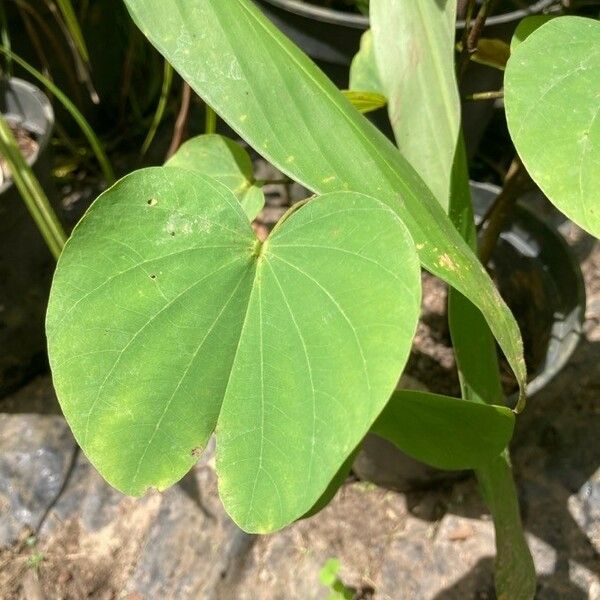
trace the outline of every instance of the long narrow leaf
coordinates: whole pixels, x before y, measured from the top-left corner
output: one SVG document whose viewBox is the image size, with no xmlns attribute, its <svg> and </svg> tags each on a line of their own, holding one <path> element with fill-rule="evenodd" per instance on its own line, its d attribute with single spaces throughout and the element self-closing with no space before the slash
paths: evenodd
<svg viewBox="0 0 600 600">
<path fill-rule="evenodd" d="M 460 101 L 454 73 L 454 55 L 456 8 L 456 0 L 443 1 L 373 0 L 370 5 L 374 52 L 378 73 L 383 86 L 383 92 L 388 99 L 388 109 L 397 144 L 403 155 L 423 178 L 444 209 L 448 208 L 452 165 L 458 137 L 460 118 Z"/>
<path fill-rule="evenodd" d="M 508 448 L 500 456 L 481 464 L 476 472 L 493 519 L 496 535 L 496 588 L 499 599 L 508 600 L 531 600 L 536 584 L 536 576 L 532 558 L 526 543 L 519 512 L 518 501 L 511 471 Z M 504 396 L 501 385 L 496 348 L 490 330 L 478 309 L 458 291 L 451 289 L 449 295 L 449 324 L 460 378 L 462 397 L 475 403 L 504 404 Z M 461 136 L 453 165 L 452 192 L 450 202 L 450 216 L 457 229 L 473 249 L 477 248 L 476 232 L 473 215 L 465 151 Z"/>
<path fill-rule="evenodd" d="M 67 28 L 71 36 L 73 42 L 79 53 L 81 58 L 84 62 L 89 64 L 89 55 L 85 40 L 78 21 L 72 4 L 70 0 L 57 0 L 57 4 L 59 8 Z"/>
</svg>

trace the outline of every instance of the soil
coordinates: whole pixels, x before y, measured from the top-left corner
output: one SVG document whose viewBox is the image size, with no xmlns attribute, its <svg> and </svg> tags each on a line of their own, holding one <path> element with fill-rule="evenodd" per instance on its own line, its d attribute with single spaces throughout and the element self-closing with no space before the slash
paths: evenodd
<svg viewBox="0 0 600 600">
<path fill-rule="evenodd" d="M 20 151 L 23 157 L 27 160 L 29 159 L 37 153 L 39 146 L 35 135 L 18 123 L 9 123 L 9 126 L 17 142 Z M 4 157 L 0 154 L 0 185 L 6 180 L 11 178 L 10 169 L 7 162 Z"/>
</svg>

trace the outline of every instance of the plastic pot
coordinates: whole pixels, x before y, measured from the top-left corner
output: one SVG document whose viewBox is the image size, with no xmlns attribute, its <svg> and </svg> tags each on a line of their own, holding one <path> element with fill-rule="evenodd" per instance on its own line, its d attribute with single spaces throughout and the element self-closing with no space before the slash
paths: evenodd
<svg viewBox="0 0 600 600">
<path fill-rule="evenodd" d="M 579 342 L 586 304 L 584 283 L 579 265 L 566 242 L 556 230 L 521 202 L 517 206 L 500 239 L 492 258 L 492 267 L 498 287 L 517 319 L 523 333 L 526 359 L 531 373 L 526 392 L 531 396 L 545 387 L 569 360 Z M 368 435 L 355 462 L 354 471 L 361 478 L 391 489 L 403 491 L 429 487 L 441 481 L 455 478 L 462 473 L 440 471 L 430 467 L 404 454 L 390 443 L 374 435 Z M 499 187 L 487 184 L 473 183 L 471 187 L 476 215 L 483 215 L 499 191 Z"/>
<path fill-rule="evenodd" d="M 302 0 L 255 0 L 264 13 L 293 41 L 305 52 L 314 59 L 324 72 L 342 89 L 348 86 L 350 64 L 359 47 L 361 36 L 369 26 L 368 16 L 321 7 Z M 463 103 L 463 129 L 469 156 L 473 155 L 492 115 L 494 100 L 488 101 L 467 102 Z M 519 21 L 527 15 L 541 13 L 555 3 L 555 0 L 539 0 L 526 9 L 515 10 L 490 17 L 486 22 L 485 37 L 510 40 Z M 502 86 L 503 73 L 497 69 L 472 63 L 462 81 L 462 95 L 478 92 L 496 90 Z M 384 111 L 375 118 L 377 125 L 389 135 L 392 129 L 385 124 L 386 116 Z M 459 40 L 465 25 L 465 21 L 458 21 L 456 27 Z"/>
<path fill-rule="evenodd" d="M 0 187 L 0 397 L 15 388 L 27 377 L 43 368 L 46 362 L 45 353 L 44 318 L 54 261 L 12 181 L 8 179 Z M 23 80 L 13 78 L 7 81 L 0 82 L 0 110 L 10 123 L 18 123 L 36 138 L 38 150 L 27 159 L 50 199 L 54 199 L 49 152 L 49 142 L 54 124 L 54 114 L 48 98 L 36 87 Z"/>
</svg>

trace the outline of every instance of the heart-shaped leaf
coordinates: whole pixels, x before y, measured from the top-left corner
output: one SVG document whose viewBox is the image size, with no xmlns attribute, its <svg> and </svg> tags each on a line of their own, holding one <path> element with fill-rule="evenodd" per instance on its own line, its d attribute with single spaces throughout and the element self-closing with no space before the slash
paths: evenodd
<svg viewBox="0 0 600 600">
<path fill-rule="evenodd" d="M 91 461 L 111 484 L 128 494 L 139 495 L 151 485 L 163 490 L 187 473 L 216 426 L 220 493 L 227 510 L 240 526 L 250 531 L 272 531 L 305 514 L 323 494 L 333 477 L 385 406 L 407 358 L 419 313 L 420 279 L 418 260 L 408 231 L 390 208 L 365 195 L 349 192 L 331 193 L 308 203 L 279 224 L 264 243 L 258 242 L 234 194 L 216 181 L 187 170 L 165 167 L 142 170 L 127 176 L 100 197 L 77 226 L 59 261 L 52 289 L 47 318 L 49 353 L 57 395 L 74 434 Z"/>
<path fill-rule="evenodd" d="M 264 194 L 261 188 L 255 185 L 252 160 L 246 150 L 236 142 L 224 136 L 216 134 L 205 134 L 187 140 L 167 162 L 166 166 L 180 167 L 196 171 L 201 174 L 212 177 L 229 188 L 239 200 L 250 221 L 254 220 L 265 204 Z"/>
<path fill-rule="evenodd" d="M 505 74 L 505 100 L 508 125 L 515 146 L 529 173 L 550 200 L 570 218 L 593 235 L 600 237 L 600 208 L 598 202 L 600 183 L 600 23 L 594 20 L 578 17 L 559 17 L 550 20 L 534 31 L 514 49 Z"/>
</svg>

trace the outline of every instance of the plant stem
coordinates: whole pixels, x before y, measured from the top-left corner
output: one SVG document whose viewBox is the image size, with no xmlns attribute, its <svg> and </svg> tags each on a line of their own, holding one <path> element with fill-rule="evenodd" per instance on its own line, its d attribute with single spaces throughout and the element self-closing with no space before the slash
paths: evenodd
<svg viewBox="0 0 600 600">
<path fill-rule="evenodd" d="M 480 92 L 465 96 L 465 99 L 474 101 L 489 100 L 503 98 L 505 93 L 502 91 L 489 91 L 487 92 Z"/>
<path fill-rule="evenodd" d="M 483 32 L 488 15 L 489 16 L 492 6 L 494 0 L 484 0 L 472 26 L 467 38 L 467 42 L 468 52 L 471 54 L 475 52 L 477 48 L 479 40 Z"/>
<path fill-rule="evenodd" d="M 145 155 L 153 141 L 166 109 L 168 100 L 172 85 L 173 77 L 173 70 L 169 62 L 165 60 L 163 70 L 163 80 L 160 98 L 151 124 L 147 135 L 143 143 L 140 154 Z"/>
<path fill-rule="evenodd" d="M 502 190 L 482 220 L 481 226 L 487 222 L 487 226 L 483 230 L 480 241 L 479 248 L 480 259 L 484 266 L 488 264 L 503 228 L 517 200 L 530 183 L 530 179 L 519 158 L 515 157 L 509 169 Z"/>
<path fill-rule="evenodd" d="M 66 240 L 66 235 L 48 199 L 33 172 L 22 155 L 10 128 L 4 117 L 0 114 L 0 150 L 10 167 L 12 179 L 30 213 L 54 257 L 58 259 Z"/>
<path fill-rule="evenodd" d="M 188 83 L 184 81 L 182 91 L 182 98 L 179 112 L 175 123 L 173 136 L 166 158 L 170 158 L 177 150 L 180 146 L 183 140 L 188 121 L 192 90 Z"/>
<path fill-rule="evenodd" d="M 212 134 L 216 133 L 217 125 L 217 115 L 215 111 L 205 102 L 205 134 Z"/>
<path fill-rule="evenodd" d="M 495 0 L 484 0 L 471 26 L 472 15 L 474 10 L 475 2 L 471 0 L 467 8 L 467 17 L 465 25 L 465 30 L 463 31 L 461 56 L 459 62 L 459 78 L 463 77 L 470 62 L 472 54 L 476 52 L 479 40 L 482 34 L 487 19 L 493 6 Z"/>
<path fill-rule="evenodd" d="M 457 61 L 458 65 L 458 78 L 461 79 L 470 61 L 470 57 L 468 45 L 468 36 L 474 11 L 476 0 L 466 0 L 468 3 L 465 9 L 465 26 L 462 33 L 461 46 L 461 54 L 459 60 Z"/>
</svg>

